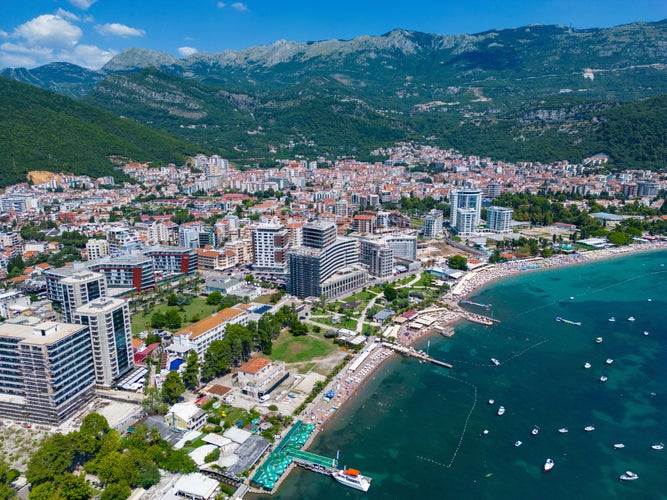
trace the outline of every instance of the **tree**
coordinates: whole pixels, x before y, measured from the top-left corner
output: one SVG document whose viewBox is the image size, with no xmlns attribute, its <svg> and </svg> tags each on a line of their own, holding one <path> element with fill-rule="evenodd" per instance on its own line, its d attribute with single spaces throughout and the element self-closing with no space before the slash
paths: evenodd
<svg viewBox="0 0 667 500">
<path fill-rule="evenodd" d="M 182 323 L 182 319 L 177 309 L 169 309 L 165 315 L 165 327 L 172 329 L 177 329 L 181 327 Z"/>
<path fill-rule="evenodd" d="M 182 377 L 182 380 L 186 388 L 190 390 L 195 390 L 199 383 L 198 379 L 199 375 L 199 364 L 197 352 L 194 350 L 190 350 L 187 355 L 186 366 L 185 370 Z"/>
<path fill-rule="evenodd" d="M 201 376 L 202 380 L 207 381 L 224 374 L 228 372 L 232 364 L 231 350 L 229 342 L 222 340 L 216 340 L 211 342 L 211 344 L 204 354 L 204 362 L 201 368 Z"/>
<path fill-rule="evenodd" d="M 159 311 L 157 311 L 151 315 L 151 327 L 157 329 L 164 328 L 162 327 L 166 326 L 167 320 L 165 314 Z"/>
<path fill-rule="evenodd" d="M 53 480 L 67 471 L 72 467 L 74 452 L 72 440 L 61 434 L 55 434 L 46 438 L 42 443 L 39 449 L 34 453 L 29 462 L 26 472 L 26 479 L 34 485 Z"/>
<path fill-rule="evenodd" d="M 179 305 L 178 304 L 178 298 L 175 293 L 172 292 L 168 295 L 167 300 L 167 305 L 171 307 Z"/>
<path fill-rule="evenodd" d="M 384 294 L 385 299 L 389 302 L 393 302 L 396 298 L 398 294 L 397 289 L 390 285 L 386 285 L 383 292 Z"/>
<path fill-rule="evenodd" d="M 308 331 L 308 326 L 297 319 L 295 319 L 290 325 L 290 331 L 293 336 L 302 336 L 307 335 Z"/>
<path fill-rule="evenodd" d="M 150 415 L 157 414 L 166 414 L 168 410 L 168 405 L 163 401 L 158 389 L 154 387 L 151 387 L 146 390 L 142 403 L 142 407 L 146 413 Z"/>
<path fill-rule="evenodd" d="M 464 257 L 459 255 L 455 255 L 449 258 L 449 267 L 453 269 L 466 270 L 467 270 L 467 259 Z"/>
<path fill-rule="evenodd" d="M 120 500 L 128 498 L 132 494 L 131 489 L 127 482 L 123 481 L 121 482 L 108 484 L 107 486 L 100 496 L 100 500 Z"/>
<path fill-rule="evenodd" d="M 218 305 L 221 303 L 222 299 L 222 295 L 220 291 L 212 291 L 208 296 L 206 300 L 206 304 L 209 305 Z"/>
<path fill-rule="evenodd" d="M 175 404 L 180 396 L 186 389 L 178 372 L 176 371 L 170 371 L 166 377 L 162 387 L 162 396 L 164 401 L 170 404 Z"/>
</svg>

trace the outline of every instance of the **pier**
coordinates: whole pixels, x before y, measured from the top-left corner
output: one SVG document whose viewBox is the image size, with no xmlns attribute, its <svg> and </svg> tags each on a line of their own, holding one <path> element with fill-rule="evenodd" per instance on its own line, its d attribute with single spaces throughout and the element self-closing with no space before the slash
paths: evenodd
<svg viewBox="0 0 667 500">
<path fill-rule="evenodd" d="M 439 360 L 434 359 L 425 353 L 418 351 L 410 347 L 406 347 L 401 345 L 388 342 L 383 342 L 382 345 L 395 351 L 402 355 L 417 358 L 417 359 L 450 369 L 453 368 L 453 365 Z"/>
<path fill-rule="evenodd" d="M 500 322 L 499 320 L 486 316 L 466 311 L 462 313 L 462 317 L 467 320 L 476 323 L 481 324 L 485 326 L 492 326 Z"/>
</svg>

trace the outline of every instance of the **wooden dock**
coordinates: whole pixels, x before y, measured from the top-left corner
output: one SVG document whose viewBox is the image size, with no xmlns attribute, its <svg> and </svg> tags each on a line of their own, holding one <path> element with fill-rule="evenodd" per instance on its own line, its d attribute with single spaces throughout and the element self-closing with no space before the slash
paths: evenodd
<svg viewBox="0 0 667 500">
<path fill-rule="evenodd" d="M 450 369 L 453 368 L 453 365 L 439 360 L 434 359 L 425 353 L 418 351 L 411 347 L 408 347 L 398 344 L 391 343 L 386 341 L 382 343 L 384 347 L 389 348 L 402 355 L 417 358 L 417 359 Z"/>
</svg>

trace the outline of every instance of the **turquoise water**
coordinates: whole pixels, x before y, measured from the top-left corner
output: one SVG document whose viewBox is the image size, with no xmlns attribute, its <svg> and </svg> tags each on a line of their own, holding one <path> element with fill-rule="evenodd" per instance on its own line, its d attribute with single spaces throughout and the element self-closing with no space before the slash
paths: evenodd
<svg viewBox="0 0 667 500">
<path fill-rule="evenodd" d="M 492 285 L 472 297 L 473 301 L 492 304 L 492 315 L 502 323 L 490 328 L 459 322 L 454 339 L 430 336 L 430 355 L 454 364 L 452 371 L 404 358 L 393 358 L 381 366 L 366 383 L 358 395 L 340 410 L 309 450 L 332 457 L 340 449 L 340 462 L 374 478 L 370 491 L 364 494 L 337 484 L 333 479 L 300 469 L 294 472 L 278 491 L 277 498 L 555 498 L 665 498 L 667 494 L 667 448 L 656 452 L 650 445 L 667 440 L 667 355 L 667 295 L 663 289 L 667 272 L 667 252 L 659 251 L 547 271 L 523 273 Z M 618 476 L 629 469 L 641 476 L 636 482 L 620 482 Z M 548 457 L 555 461 L 555 468 L 546 475 L 541 468 Z M 583 324 L 579 327 L 554 321 L 557 315 Z M 499 404 L 507 409 L 503 416 L 495 415 Z M 613 450 L 613 443 L 625 443 L 625 449 Z M 566 435 L 556 432 L 561 426 L 570 429 Z M 489 361 L 493 356 L 502 362 L 496 367 Z M 535 424 L 540 428 L 538 435 L 530 435 Z M 592 433 L 583 430 L 586 425 L 596 426 Z M 582 367 L 587 360 L 593 366 L 587 370 Z M 603 384 L 599 379 L 603 373 L 609 380 Z M 515 440 L 523 441 L 522 447 L 514 447 Z"/>
</svg>

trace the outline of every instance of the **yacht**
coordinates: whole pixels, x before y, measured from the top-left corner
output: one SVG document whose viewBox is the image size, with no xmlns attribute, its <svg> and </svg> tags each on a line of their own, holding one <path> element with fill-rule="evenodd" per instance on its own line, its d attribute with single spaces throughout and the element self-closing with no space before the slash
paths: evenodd
<svg viewBox="0 0 667 500">
<path fill-rule="evenodd" d="M 644 331 L 643 334 L 644 336 L 648 336 L 649 335 L 649 331 Z"/>
<path fill-rule="evenodd" d="M 495 401 L 493 400 L 495 399 L 489 399 L 488 402 L 489 405 L 493 405 Z"/>
<path fill-rule="evenodd" d="M 634 322 L 635 320 L 636 319 L 632 316 L 630 316 L 629 318 L 628 316 L 628 321 L 630 322 Z"/>
<path fill-rule="evenodd" d="M 606 360 L 606 364 L 609 365 L 611 365 L 613 363 L 613 359 L 611 358 L 607 358 Z"/>
<path fill-rule="evenodd" d="M 603 338 L 601 337 L 597 337 L 595 341 L 597 343 L 601 343 L 603 342 Z"/>
<path fill-rule="evenodd" d="M 591 368 L 591 364 L 588 362 L 587 361 L 584 365 L 584 368 L 587 369 Z"/>
<path fill-rule="evenodd" d="M 603 375 L 603 376 L 600 377 L 600 382 L 602 382 L 602 383 L 607 381 L 608 379 L 607 377 Z"/>
<path fill-rule="evenodd" d="M 615 449 L 622 449 L 626 446 L 622 443 L 616 443 L 618 444 L 614 444 L 613 447 Z"/>
<path fill-rule="evenodd" d="M 501 363 L 495 358 L 491 358 L 491 362 L 496 366 L 499 366 Z"/>
<path fill-rule="evenodd" d="M 607 320 L 610 322 L 615 322 L 616 320 L 614 316 L 611 317 Z"/>
<path fill-rule="evenodd" d="M 498 408 L 497 415 L 502 416 L 505 412 L 505 408 L 504 406 L 501 406 Z"/>
<path fill-rule="evenodd" d="M 359 471 L 355 469 L 347 469 L 337 470 L 332 473 L 332 477 L 337 481 L 342 484 L 364 492 L 368 491 L 372 479 L 361 475 Z"/>
<path fill-rule="evenodd" d="M 664 444 L 662 443 L 659 443 L 652 445 L 652 449 L 656 450 L 660 450 L 664 449 Z"/>
<path fill-rule="evenodd" d="M 620 480 L 627 481 L 635 480 L 639 478 L 640 477 L 636 474 L 630 471 L 626 471 L 625 473 L 620 476 Z"/>
<path fill-rule="evenodd" d="M 516 447 L 518 447 L 522 445 L 522 441 L 518 440 L 514 443 L 515 448 Z"/>
<path fill-rule="evenodd" d="M 537 435 L 539 432 L 539 427 L 536 425 L 535 425 L 531 432 L 532 435 Z"/>
<path fill-rule="evenodd" d="M 547 472 L 551 470 L 554 466 L 554 461 L 550 458 L 548 458 L 543 466 L 544 472 Z"/>
<path fill-rule="evenodd" d="M 569 432 L 567 428 L 561 428 L 557 430 L 559 431 L 558 432 L 562 434 L 568 433 Z"/>
<path fill-rule="evenodd" d="M 583 429 L 587 432 L 590 432 L 595 430 L 595 427 L 591 425 L 587 426 Z"/>
</svg>

